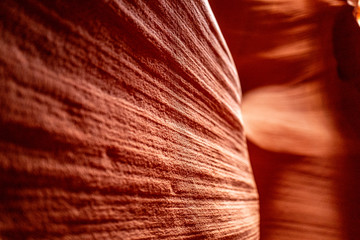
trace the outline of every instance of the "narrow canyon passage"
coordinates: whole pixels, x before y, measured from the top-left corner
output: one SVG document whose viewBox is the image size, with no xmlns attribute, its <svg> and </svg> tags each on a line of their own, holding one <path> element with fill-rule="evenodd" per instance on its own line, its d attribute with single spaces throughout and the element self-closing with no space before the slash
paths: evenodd
<svg viewBox="0 0 360 240">
<path fill-rule="evenodd" d="M 218 1 L 214 0 L 210 2 L 237 66 L 244 95 L 242 108 L 245 122 L 245 129 L 249 142 L 249 152 L 260 197 L 260 225 L 261 239 L 322 239 L 357 239 L 359 235 L 360 215 L 359 177 L 360 173 L 360 147 L 359 143 L 360 135 L 360 93 L 359 89 L 360 77 L 360 29 L 355 20 L 351 8 L 343 1 L 318 0 L 314 1 L 274 1 L 270 0 L 254 1 Z"/>
<path fill-rule="evenodd" d="M 0 239 L 72 240 L 147 239 L 336 240 L 358 240 L 360 221 L 360 110 L 360 29 L 354 18 L 353 9 L 343 0 L 214 0 L 207 1 L 143 0 L 94 0 L 80 1 L 1 0 L 0 5 Z"/>
</svg>

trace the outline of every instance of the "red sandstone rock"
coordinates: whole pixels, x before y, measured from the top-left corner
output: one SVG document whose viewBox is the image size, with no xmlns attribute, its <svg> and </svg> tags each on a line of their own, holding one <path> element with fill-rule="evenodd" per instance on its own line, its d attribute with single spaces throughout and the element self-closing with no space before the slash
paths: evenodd
<svg viewBox="0 0 360 240">
<path fill-rule="evenodd" d="M 344 6 L 345 1 L 328 0 L 302 1 L 283 0 L 279 1 L 271 0 L 218 1 L 214 0 L 212 6 L 234 58 L 245 93 L 243 104 L 245 128 L 249 139 L 258 145 L 249 144 L 249 151 L 260 196 L 261 236 L 262 240 L 333 239 L 359 239 L 360 214 L 359 175 L 360 170 L 359 161 L 360 118 L 359 113 L 360 31 L 351 13 L 351 9 Z"/>
<path fill-rule="evenodd" d="M 199 1 L 92 1 L 22 1 L 4 0 L 0 4 L 0 239 L 203 239 L 258 239 L 258 198 L 248 157 L 240 111 L 241 95 L 238 76 L 226 44 L 208 5 Z"/>
</svg>

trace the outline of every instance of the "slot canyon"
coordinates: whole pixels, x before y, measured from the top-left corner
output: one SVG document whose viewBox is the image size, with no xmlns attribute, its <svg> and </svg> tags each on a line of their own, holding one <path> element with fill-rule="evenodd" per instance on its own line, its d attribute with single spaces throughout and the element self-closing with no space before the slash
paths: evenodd
<svg viewBox="0 0 360 240">
<path fill-rule="evenodd" d="M 76 1 L 2 0 L 0 7 L 0 239 L 57 239 L 61 240 L 106 239 L 179 239 L 358 240 L 360 235 L 360 7 L 357 0 L 208 0 L 179 1 L 173 0 L 100 0 Z"/>
</svg>

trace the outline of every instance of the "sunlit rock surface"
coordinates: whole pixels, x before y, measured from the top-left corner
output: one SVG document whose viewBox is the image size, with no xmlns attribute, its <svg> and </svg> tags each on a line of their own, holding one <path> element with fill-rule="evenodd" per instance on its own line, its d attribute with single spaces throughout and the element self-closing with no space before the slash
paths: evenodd
<svg viewBox="0 0 360 240">
<path fill-rule="evenodd" d="M 0 4 L 0 239 L 221 239 L 258 239 L 258 198 L 248 157 L 240 111 L 241 95 L 238 76 L 228 49 L 207 3 L 200 1 L 22 1 L 4 0 Z"/>
<path fill-rule="evenodd" d="M 210 3 L 234 58 L 244 90 L 243 111 L 246 132 L 250 141 L 249 151 L 260 196 L 261 238 L 265 240 L 323 239 L 358 239 L 360 222 L 360 195 L 359 190 L 360 168 L 359 164 L 360 154 L 360 116 L 359 112 L 360 90 L 360 30 L 352 13 L 352 8 L 346 5 L 346 1 L 326 0 L 309 1 L 305 0 L 258 0 L 228 1 L 212 0 Z"/>
</svg>

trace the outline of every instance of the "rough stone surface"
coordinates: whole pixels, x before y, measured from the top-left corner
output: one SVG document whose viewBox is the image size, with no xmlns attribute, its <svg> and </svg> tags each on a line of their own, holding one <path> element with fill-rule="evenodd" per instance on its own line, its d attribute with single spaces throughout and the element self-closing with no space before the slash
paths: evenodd
<svg viewBox="0 0 360 240">
<path fill-rule="evenodd" d="M 238 76 L 228 49 L 207 3 L 203 1 L 72 1 L 2 0 L 0 6 L 0 239 L 7 239 L 227 239 L 258 239 L 258 198 L 248 157 L 240 111 L 241 96 Z"/>
</svg>

